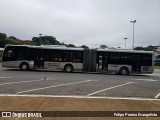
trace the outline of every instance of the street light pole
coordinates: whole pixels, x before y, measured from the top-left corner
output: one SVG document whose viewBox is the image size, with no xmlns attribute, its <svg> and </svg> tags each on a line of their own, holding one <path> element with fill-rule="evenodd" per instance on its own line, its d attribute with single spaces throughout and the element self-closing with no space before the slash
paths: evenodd
<svg viewBox="0 0 160 120">
<path fill-rule="evenodd" d="M 132 47 L 132 51 L 134 48 L 134 23 L 136 23 L 136 20 L 132 21 L 129 22 L 133 23 L 133 40 Z"/>
<path fill-rule="evenodd" d="M 125 50 L 126 48 L 126 40 L 129 38 L 124 38 L 125 42 Z"/>
<path fill-rule="evenodd" d="M 39 43 L 37 44 L 41 45 L 41 38 L 42 34 L 39 34 Z"/>
</svg>

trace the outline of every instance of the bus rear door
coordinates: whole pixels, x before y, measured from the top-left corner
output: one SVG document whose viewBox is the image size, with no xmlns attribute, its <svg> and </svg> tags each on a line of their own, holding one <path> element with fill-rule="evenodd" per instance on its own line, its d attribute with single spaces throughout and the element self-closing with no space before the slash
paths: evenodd
<svg viewBox="0 0 160 120">
<path fill-rule="evenodd" d="M 132 71 L 135 72 L 141 72 L 141 55 L 138 55 L 134 54 L 136 55 L 132 55 Z"/>
</svg>

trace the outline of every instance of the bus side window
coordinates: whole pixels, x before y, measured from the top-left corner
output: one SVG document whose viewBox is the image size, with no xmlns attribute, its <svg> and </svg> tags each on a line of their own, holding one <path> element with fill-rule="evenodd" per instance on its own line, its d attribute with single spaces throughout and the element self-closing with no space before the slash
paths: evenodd
<svg viewBox="0 0 160 120">
<path fill-rule="evenodd" d="M 62 57 L 60 55 L 58 58 L 58 62 L 62 62 Z"/>
<path fill-rule="evenodd" d="M 58 61 L 58 58 L 56 56 L 53 61 L 56 62 Z"/>
<path fill-rule="evenodd" d="M 66 62 L 70 62 L 71 60 L 71 52 L 64 52 L 63 56 L 64 58 L 64 60 L 62 61 Z"/>
<path fill-rule="evenodd" d="M 83 57 L 81 52 L 76 52 L 74 53 L 73 54 L 73 62 L 80 63 L 83 61 Z"/>
<path fill-rule="evenodd" d="M 117 63 L 116 62 L 115 54 L 110 54 L 109 61 L 109 63 L 113 64 Z"/>
<path fill-rule="evenodd" d="M 62 62 L 63 61 L 62 56 L 63 55 L 59 52 L 55 52 L 53 53 L 52 54 L 52 60 L 55 62 Z"/>
<path fill-rule="evenodd" d="M 18 57 L 17 55 L 18 60 L 26 60 L 28 56 L 28 50 L 29 49 L 25 48 L 20 47 L 19 49 L 18 47 Z"/>
<path fill-rule="evenodd" d="M 58 62 L 59 58 L 58 60 L 58 55 L 56 54 L 52 54 L 52 61 L 57 62 Z"/>
<path fill-rule="evenodd" d="M 52 61 L 52 51 L 50 50 L 46 50 L 45 53 L 45 61 Z"/>
</svg>

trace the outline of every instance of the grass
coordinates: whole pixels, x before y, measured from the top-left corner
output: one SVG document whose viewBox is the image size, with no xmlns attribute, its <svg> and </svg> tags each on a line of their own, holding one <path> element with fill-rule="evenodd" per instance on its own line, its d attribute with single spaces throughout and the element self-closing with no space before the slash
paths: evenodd
<svg viewBox="0 0 160 120">
<path fill-rule="evenodd" d="M 159 69 L 160 71 L 160 66 L 155 66 L 154 69 Z"/>
</svg>

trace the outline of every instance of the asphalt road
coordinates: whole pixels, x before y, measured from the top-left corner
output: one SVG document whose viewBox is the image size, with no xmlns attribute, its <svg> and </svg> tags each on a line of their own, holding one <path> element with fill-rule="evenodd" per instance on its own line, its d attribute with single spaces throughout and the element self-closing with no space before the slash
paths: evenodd
<svg viewBox="0 0 160 120">
<path fill-rule="evenodd" d="M 66 73 L 62 72 L 40 71 L 21 71 L 17 69 L 12 69 L 2 68 L 0 64 L 0 94 L 3 95 L 9 94 L 14 95 L 46 95 L 69 96 L 82 96 L 86 97 L 90 96 L 91 97 L 117 97 L 126 98 L 130 97 L 139 98 L 160 99 L 160 72 L 158 71 L 157 70 L 154 74 L 148 75 L 149 74 L 143 75 L 136 75 L 124 76 L 118 75 L 91 73 Z"/>
</svg>

